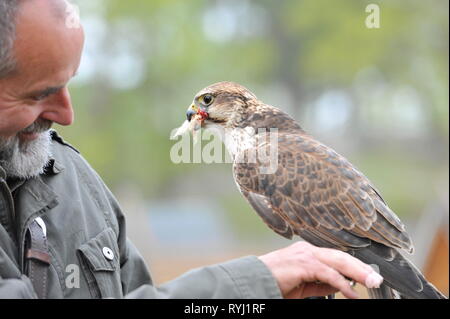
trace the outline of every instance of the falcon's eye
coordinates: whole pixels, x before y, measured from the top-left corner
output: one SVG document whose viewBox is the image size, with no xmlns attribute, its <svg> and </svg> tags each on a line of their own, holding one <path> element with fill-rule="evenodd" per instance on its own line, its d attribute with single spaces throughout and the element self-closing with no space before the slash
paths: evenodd
<svg viewBox="0 0 450 319">
<path fill-rule="evenodd" d="M 208 94 L 207 94 L 203 96 L 202 96 L 201 100 L 202 104 L 206 105 L 206 106 L 211 104 L 213 102 L 214 98 L 212 95 Z"/>
</svg>

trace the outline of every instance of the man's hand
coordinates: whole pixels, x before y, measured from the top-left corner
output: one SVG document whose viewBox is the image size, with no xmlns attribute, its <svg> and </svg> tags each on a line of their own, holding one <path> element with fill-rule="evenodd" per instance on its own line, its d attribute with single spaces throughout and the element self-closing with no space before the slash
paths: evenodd
<svg viewBox="0 0 450 319">
<path fill-rule="evenodd" d="M 378 288 L 384 279 L 368 265 L 346 253 L 334 249 L 322 248 L 317 247 L 305 242 L 298 242 L 290 246 L 267 254 L 259 257 L 259 258 L 272 272 L 277 281 L 282 294 L 286 298 L 304 298 L 314 296 L 325 296 L 340 291 L 348 298 L 354 299 L 359 298 L 357 294 L 352 288 L 349 281 L 345 277 L 349 278 L 364 285 L 368 288 Z"/>
</svg>

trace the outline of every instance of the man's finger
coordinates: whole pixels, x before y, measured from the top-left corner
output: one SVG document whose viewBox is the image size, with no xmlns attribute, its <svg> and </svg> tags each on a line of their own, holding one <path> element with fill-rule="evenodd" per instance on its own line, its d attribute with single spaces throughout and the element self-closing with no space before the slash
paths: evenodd
<svg viewBox="0 0 450 319">
<path fill-rule="evenodd" d="M 382 276 L 377 273 L 373 268 L 354 257 L 346 253 L 332 249 L 327 249 L 323 250 L 319 250 L 315 252 L 316 257 L 323 263 L 338 271 L 340 273 L 360 283 L 368 288 L 378 288 L 381 284 L 383 280 Z"/>
<path fill-rule="evenodd" d="M 331 286 L 334 287 L 343 293 L 346 298 L 353 299 L 357 299 L 358 297 L 357 293 L 350 287 L 350 282 L 343 277 L 339 272 L 324 263 L 322 267 L 317 267 L 316 271 L 315 276 L 318 280 Z"/>
</svg>

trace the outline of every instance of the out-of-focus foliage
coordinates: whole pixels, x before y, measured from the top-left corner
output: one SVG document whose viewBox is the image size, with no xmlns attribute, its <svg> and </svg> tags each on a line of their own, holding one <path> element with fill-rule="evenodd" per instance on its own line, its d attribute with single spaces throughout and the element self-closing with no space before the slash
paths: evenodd
<svg viewBox="0 0 450 319">
<path fill-rule="evenodd" d="M 79 6 L 86 35 L 85 53 L 79 75 L 70 86 L 76 114 L 76 124 L 67 128 L 58 128 L 69 141 L 76 145 L 113 190 L 134 184 L 144 198 L 168 200 L 185 196 L 215 201 L 221 205 L 237 232 L 264 233 L 262 224 L 254 225 L 257 218 L 233 186 L 229 164 L 172 164 L 169 155 L 174 141 L 169 140 L 169 133 L 184 120 L 184 114 L 195 93 L 207 85 L 224 80 L 239 82 L 249 88 L 266 103 L 280 107 L 294 116 L 306 130 L 347 157 L 373 181 L 390 205 L 399 215 L 418 214 L 441 192 L 448 192 L 448 0 L 399 0 L 377 1 L 381 11 L 381 28 L 369 29 L 365 26 L 366 6 L 373 1 L 353 0 L 282 0 L 229 0 L 215 1 L 155 0 L 79 0 L 73 2 Z"/>
</svg>

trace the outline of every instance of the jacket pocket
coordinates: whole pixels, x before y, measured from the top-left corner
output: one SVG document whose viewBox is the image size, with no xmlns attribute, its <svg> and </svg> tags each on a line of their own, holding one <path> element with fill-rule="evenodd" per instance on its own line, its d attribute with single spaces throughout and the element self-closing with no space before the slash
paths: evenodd
<svg viewBox="0 0 450 319">
<path fill-rule="evenodd" d="M 114 232 L 111 228 L 107 228 L 95 237 L 91 239 L 79 247 L 78 251 L 83 271 L 92 297 L 97 298 L 123 298 L 120 274 L 119 251 L 116 240 L 116 236 Z"/>
</svg>

